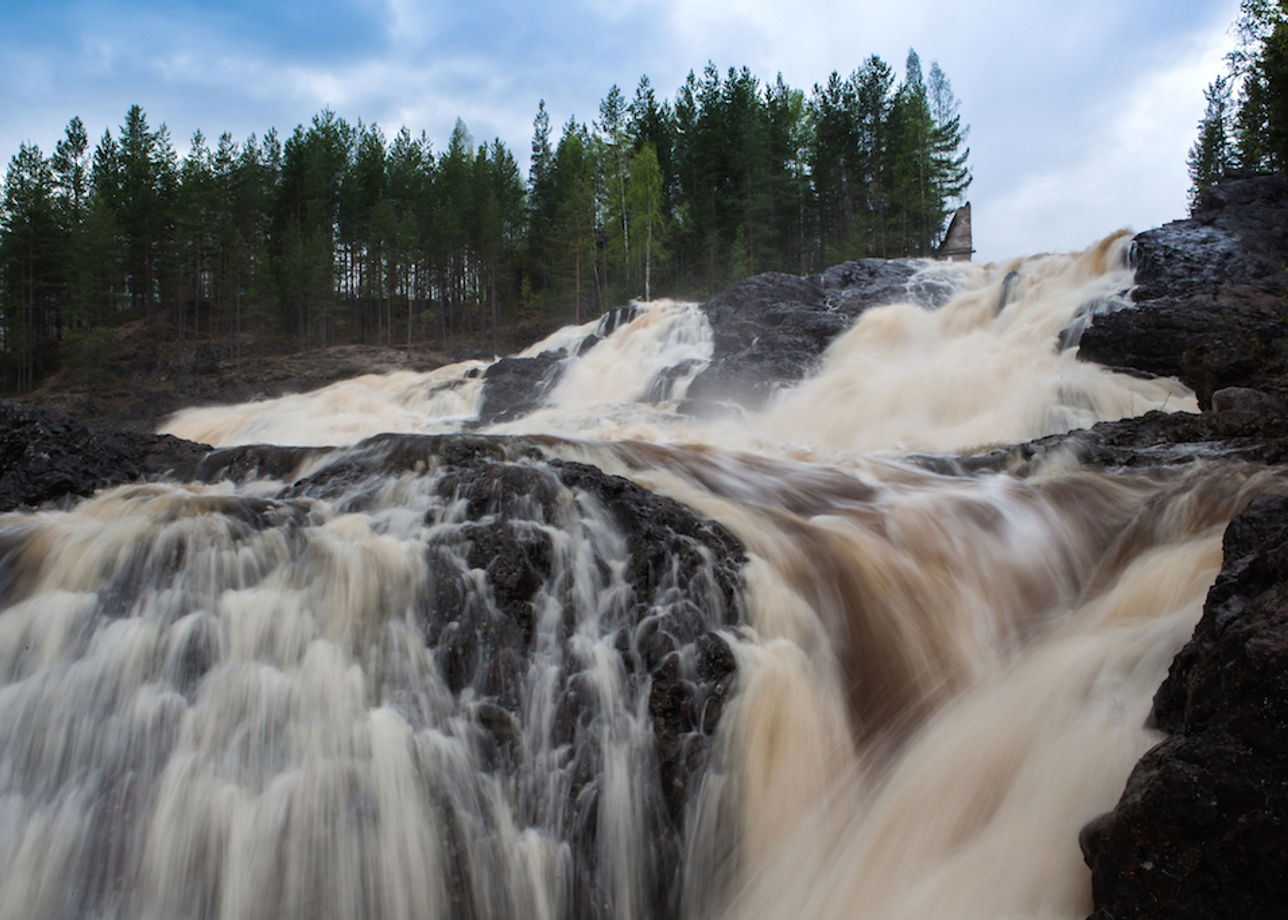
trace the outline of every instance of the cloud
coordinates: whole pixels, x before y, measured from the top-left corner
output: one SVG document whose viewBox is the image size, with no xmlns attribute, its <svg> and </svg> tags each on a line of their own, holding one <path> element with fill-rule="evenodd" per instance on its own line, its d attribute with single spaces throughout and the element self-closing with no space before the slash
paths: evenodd
<svg viewBox="0 0 1288 920">
<path fill-rule="evenodd" d="M 996 258 L 1036 249 L 1078 247 L 1126 222 L 1140 226 L 1178 215 L 1184 204 L 1184 156 L 1202 105 L 1201 87 L 1219 72 L 1225 28 L 1236 16 L 1239 0 L 1035 2 L 1031 0 L 903 0 L 897 5 L 869 0 L 783 4 L 777 0 L 560 0 L 537 7 L 514 0 L 450 3 L 445 0 L 315 0 L 309 4 L 234 0 L 215 5 L 188 0 L 76 0 L 77 5 L 17 0 L 0 15 L 0 78 L 17 91 L 0 111 L 0 153 L 7 157 L 26 139 L 50 151 L 71 115 L 81 115 L 94 138 L 117 124 L 130 103 L 142 104 L 154 124 L 166 120 L 180 150 L 196 128 L 213 138 L 226 129 L 239 140 L 273 126 L 286 133 L 327 105 L 349 121 L 379 122 L 388 137 L 404 125 L 443 147 L 458 116 L 480 142 L 499 135 L 525 165 L 536 100 L 545 98 L 556 129 L 572 115 L 590 122 L 610 84 L 619 84 L 629 99 L 640 76 L 647 73 L 660 97 L 671 97 L 690 68 L 744 66 L 768 82 L 780 71 L 789 84 L 808 90 L 834 70 L 848 74 L 875 52 L 900 69 L 909 46 L 941 63 L 960 99 L 971 134 L 976 234 L 981 251 Z"/>
<path fill-rule="evenodd" d="M 975 240 L 982 259 L 994 259 L 1040 251 L 1078 250 L 1124 225 L 1139 231 L 1184 215 L 1188 177 L 1184 161 L 1203 107 L 1202 88 L 1222 71 L 1224 56 L 1233 43 L 1224 25 L 1202 29 L 1171 46 L 1172 64 L 1141 70 L 1130 84 L 1106 88 L 1059 137 L 1067 145 L 1062 155 L 1036 160 L 1015 156 L 1012 161 L 1020 166 L 1011 176 L 991 175 L 973 188 Z"/>
</svg>

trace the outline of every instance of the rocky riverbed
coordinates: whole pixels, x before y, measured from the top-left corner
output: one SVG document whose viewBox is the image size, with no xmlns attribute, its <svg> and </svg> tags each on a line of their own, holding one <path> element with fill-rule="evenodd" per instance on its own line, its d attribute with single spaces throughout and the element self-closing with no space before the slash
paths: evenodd
<svg viewBox="0 0 1288 920">
<path fill-rule="evenodd" d="M 1197 628 L 1156 696 L 1151 721 L 1165 736 L 1138 764 L 1116 809 L 1086 827 L 1080 841 L 1093 874 L 1097 919 L 1280 916 L 1288 887 L 1288 498 L 1263 495 L 1229 526 L 1224 542 L 1225 563 Z M 1095 305 L 1052 348 L 1078 348 L 1080 358 L 1134 374 L 1178 377 L 1197 393 L 1201 414 L 1157 412 L 953 460 L 926 457 L 925 464 L 961 475 L 1006 470 L 1022 477 L 1062 451 L 1086 465 L 1108 469 L 1185 465 L 1199 460 L 1288 465 L 1288 182 L 1280 175 L 1256 175 L 1214 188 L 1194 217 L 1138 234 L 1133 245 L 1137 284 L 1130 305 Z M 288 487 L 305 496 L 329 495 L 369 455 L 386 464 L 433 454 L 447 470 L 444 500 L 490 502 L 510 490 L 535 499 L 526 514 L 551 515 L 560 495 L 573 488 L 598 497 L 631 535 L 631 579 L 641 612 L 649 609 L 664 560 L 698 571 L 697 556 L 722 558 L 713 592 L 734 623 L 741 546 L 729 533 L 626 481 L 578 464 L 558 463 L 539 475 L 521 461 L 535 444 L 461 435 L 428 441 L 385 439 Z M 752 408 L 808 372 L 827 346 L 865 308 L 906 296 L 915 263 L 868 260 L 841 265 L 817 276 L 762 275 L 736 285 L 702 307 L 715 332 L 711 363 L 692 382 L 682 412 L 722 411 L 733 401 Z M 208 456 L 208 447 L 175 438 L 86 425 L 56 411 L 0 401 L 0 510 L 65 503 L 116 483 L 169 477 L 207 481 L 259 471 L 281 478 L 318 452 L 270 448 L 238 448 Z M 705 626 L 680 619 L 658 630 L 656 644 L 622 650 L 624 665 L 649 676 L 664 800 L 662 825 L 678 821 L 692 776 L 697 776 L 735 668 L 727 647 Z M 478 524 L 474 561 L 508 616 L 504 629 L 476 631 L 487 646 L 463 644 L 452 659 L 462 685 L 480 680 L 478 663 L 521 648 L 534 590 L 548 579 L 550 549 L 518 515 Z M 500 362 L 486 373 L 484 399 L 496 419 L 516 410 L 502 391 L 532 394 L 551 385 L 556 359 L 538 357 Z M 484 724 L 503 762 L 511 713 L 500 706 Z M 916 295 L 931 308 L 949 294 L 931 283 Z M 503 673 L 494 695 L 505 700 Z"/>
</svg>

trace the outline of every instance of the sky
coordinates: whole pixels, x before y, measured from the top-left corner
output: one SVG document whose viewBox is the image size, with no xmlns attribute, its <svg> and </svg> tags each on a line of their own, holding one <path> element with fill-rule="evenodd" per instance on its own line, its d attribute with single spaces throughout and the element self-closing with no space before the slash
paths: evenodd
<svg viewBox="0 0 1288 920">
<path fill-rule="evenodd" d="M 536 103 L 544 98 L 556 129 L 571 117 L 589 123 L 614 83 L 631 99 L 641 75 L 647 75 L 660 98 L 671 98 L 689 70 L 746 66 L 765 83 L 781 74 L 788 85 L 808 91 L 835 70 L 845 77 L 876 53 L 901 72 L 909 48 L 916 49 L 926 70 L 936 60 L 951 81 L 969 130 L 973 227 L 978 261 L 1081 249 L 1120 227 L 1141 231 L 1185 215 L 1188 181 L 1185 158 L 1204 108 L 1203 88 L 1222 72 L 1239 0 L 807 0 L 561 0 L 541 4 L 511 0 L 314 0 L 308 3 L 273 0 L 5 0 L 0 11 L 0 157 L 5 162 L 27 141 L 50 153 L 73 115 L 82 118 L 94 143 L 106 128 L 116 132 L 131 104 L 140 104 L 153 126 L 165 122 L 181 155 L 197 129 L 212 141 L 226 130 L 239 142 L 274 126 L 284 136 L 328 106 L 349 122 L 377 123 L 390 138 L 404 125 L 442 150 L 459 116 L 477 142 L 500 138 L 526 167 Z"/>
</svg>

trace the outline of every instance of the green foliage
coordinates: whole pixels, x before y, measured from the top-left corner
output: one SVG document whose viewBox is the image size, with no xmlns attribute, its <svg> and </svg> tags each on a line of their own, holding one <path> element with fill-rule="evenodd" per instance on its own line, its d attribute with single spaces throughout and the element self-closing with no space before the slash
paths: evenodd
<svg viewBox="0 0 1288 920">
<path fill-rule="evenodd" d="M 10 161 L 5 179 L 3 201 L 0 205 L 0 254 L 5 292 L 2 329 L 6 360 L 0 368 L 8 385 L 23 389 L 30 388 L 43 367 L 57 324 L 56 311 L 61 283 L 62 235 L 59 224 L 53 171 L 37 146 L 24 144 Z"/>
<path fill-rule="evenodd" d="M 91 150 L 85 125 L 74 117 L 51 157 L 25 145 L 9 164 L 0 216 L 0 381 L 9 388 L 29 388 L 62 357 L 90 384 L 102 371 L 104 347 L 124 322 L 139 322 L 154 341 L 195 337 L 226 342 L 236 356 L 249 335 L 324 347 L 338 340 L 406 345 L 466 337 L 477 346 L 487 336 L 496 351 L 516 324 L 576 321 L 631 297 L 711 292 L 744 274 L 768 270 L 815 271 L 831 260 L 927 253 L 939 235 L 949 206 L 969 184 L 963 128 L 946 76 L 934 65 L 925 81 L 914 53 L 901 84 L 888 64 L 873 56 L 846 79 L 835 73 L 810 93 L 710 62 L 665 101 L 643 76 L 631 97 L 610 86 L 590 127 L 570 118 L 555 143 L 544 101 L 537 105 L 527 178 L 501 141 L 477 144 L 459 120 L 441 153 L 403 127 L 389 139 L 377 125 L 350 124 L 328 108 L 280 139 L 275 129 L 239 143 L 225 132 L 213 144 L 198 131 L 183 157 L 176 154 L 164 125 L 154 128 L 138 105 Z"/>
<path fill-rule="evenodd" d="M 1191 212 L 1196 209 L 1202 197 L 1210 187 L 1223 177 L 1231 165 L 1229 116 L 1230 92 L 1228 80 L 1223 76 L 1209 85 L 1205 93 L 1207 104 L 1204 116 L 1199 125 L 1199 136 L 1189 151 L 1187 162 L 1191 182 L 1190 199 Z"/>
<path fill-rule="evenodd" d="M 1207 87 L 1205 113 L 1198 126 L 1198 136 L 1186 159 L 1192 182 L 1189 194 L 1191 209 L 1196 207 L 1204 192 L 1230 169 L 1257 170 L 1288 168 L 1288 0 L 1242 0 L 1235 29 L 1240 45 L 1226 58 L 1230 70 Z M 1237 86 L 1237 102 L 1230 102 Z"/>
<path fill-rule="evenodd" d="M 653 267 L 665 265 L 666 244 L 669 236 L 669 227 L 664 207 L 663 180 L 655 146 L 647 140 L 631 159 L 627 189 L 627 215 L 632 234 L 636 240 L 636 269 L 642 269 L 643 295 L 646 301 L 652 298 Z"/>
</svg>

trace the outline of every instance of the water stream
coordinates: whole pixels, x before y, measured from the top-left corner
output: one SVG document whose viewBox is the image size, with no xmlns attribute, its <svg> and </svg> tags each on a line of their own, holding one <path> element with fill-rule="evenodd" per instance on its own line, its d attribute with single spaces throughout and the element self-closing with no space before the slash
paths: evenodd
<svg viewBox="0 0 1288 920">
<path fill-rule="evenodd" d="M 799 385 L 783 388 L 764 410 L 700 421 L 679 411 L 687 383 L 712 357 L 712 330 L 695 304 L 644 303 L 611 327 L 566 328 L 526 353 L 560 352 L 563 371 L 536 412 L 491 427 L 477 425 L 484 362 L 346 381 L 308 395 L 180 412 L 165 430 L 221 447 L 253 443 L 320 446 L 276 478 L 119 486 L 65 509 L 0 515 L 0 917 L 286 918 L 563 917 L 1077 918 L 1090 912 L 1090 881 L 1077 847 L 1078 828 L 1114 803 L 1133 763 L 1155 738 L 1144 726 L 1152 693 L 1192 628 L 1219 565 L 1222 528 L 1257 492 L 1285 488 L 1274 472 L 1231 463 L 1137 472 L 1088 470 L 1057 454 L 1029 474 L 952 474 L 908 454 L 971 452 L 1158 408 L 1195 411 L 1193 395 L 1176 382 L 1123 376 L 1079 361 L 1058 339 L 1090 310 L 1121 308 L 1132 281 L 1121 234 L 1083 253 L 983 266 L 926 264 L 957 293 L 937 311 L 907 302 L 869 309 Z M 641 504 L 636 526 L 615 509 L 623 488 L 590 475 L 584 463 L 674 500 L 726 530 L 688 529 L 650 556 L 638 529 L 671 521 L 669 504 Z M 658 740 L 662 675 L 696 714 L 678 752 Z M 435 437 L 468 428 L 477 436 L 465 457 Z M 732 687 L 712 676 L 727 653 Z"/>
</svg>

